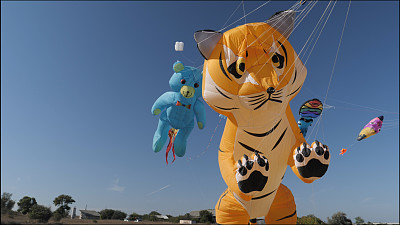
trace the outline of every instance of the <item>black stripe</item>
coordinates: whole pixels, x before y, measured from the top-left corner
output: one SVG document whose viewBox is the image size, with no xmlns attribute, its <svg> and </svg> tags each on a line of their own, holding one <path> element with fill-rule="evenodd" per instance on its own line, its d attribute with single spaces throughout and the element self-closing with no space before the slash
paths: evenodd
<svg viewBox="0 0 400 225">
<path fill-rule="evenodd" d="M 219 148 L 220 153 L 221 152 L 225 152 L 223 151 Z"/>
<path fill-rule="evenodd" d="M 282 101 L 281 100 L 277 100 L 275 99 L 272 98 L 268 99 L 268 100 L 280 103 L 282 103 Z"/>
<path fill-rule="evenodd" d="M 279 144 L 283 138 L 285 134 L 286 130 L 287 132 L 287 127 L 285 130 L 277 141 L 275 145 L 274 146 L 271 151 L 275 149 Z"/>
<path fill-rule="evenodd" d="M 275 221 L 278 221 L 292 217 L 295 215 L 296 215 L 296 209 L 295 212 L 292 214 L 277 220 Z"/>
<path fill-rule="evenodd" d="M 287 67 L 287 52 L 286 49 L 282 43 L 278 41 L 277 42 L 279 43 L 283 50 L 285 54 L 285 61 L 286 63 L 285 63 Z"/>
<path fill-rule="evenodd" d="M 268 196 L 277 190 L 275 188 L 275 190 L 267 194 L 257 197 L 252 198 L 251 200 L 255 200 L 263 198 Z"/>
<path fill-rule="evenodd" d="M 260 95 L 248 97 L 249 98 L 254 98 L 259 97 L 265 95 L 263 94 Z"/>
<path fill-rule="evenodd" d="M 267 98 L 264 98 L 259 101 L 251 104 L 249 105 L 255 105 L 261 102 Z"/>
<path fill-rule="evenodd" d="M 215 87 L 220 94 L 229 99 L 233 99 L 223 93 L 216 87 Z"/>
<path fill-rule="evenodd" d="M 232 81 L 231 79 L 227 74 L 223 66 L 222 59 L 222 51 L 220 54 L 219 60 L 219 64 L 222 71 L 227 78 Z"/>
<path fill-rule="evenodd" d="M 265 97 L 263 95 L 262 97 L 248 101 L 248 102 L 252 102 L 257 101 Z"/>
<path fill-rule="evenodd" d="M 295 67 L 295 74 L 294 79 L 292 83 L 292 85 L 295 81 L 297 77 L 297 69 Z"/>
<path fill-rule="evenodd" d="M 302 86 L 302 84 L 300 87 L 290 94 L 285 97 L 287 97 L 292 95 L 298 91 Z"/>
<path fill-rule="evenodd" d="M 225 192 L 220 198 L 218 205 L 218 209 L 219 209 L 221 201 L 222 201 L 222 197 L 223 199 L 228 192 L 227 189 Z"/>
<path fill-rule="evenodd" d="M 256 110 L 266 103 L 268 100 L 269 99 L 266 100 L 260 104 L 260 105 L 253 109 Z"/>
<path fill-rule="evenodd" d="M 273 128 L 268 131 L 264 133 L 252 133 L 245 130 L 244 131 L 250 135 L 257 137 L 264 137 L 270 134 L 276 129 L 279 124 L 280 124 L 281 120 L 273 127 Z"/>
<path fill-rule="evenodd" d="M 238 143 L 248 150 L 255 153 L 260 153 L 262 152 L 258 151 L 255 149 L 247 145 L 240 142 L 238 142 Z"/>
<path fill-rule="evenodd" d="M 215 107 L 222 110 L 228 110 L 239 109 L 237 108 L 225 108 L 219 107 L 214 105 L 214 107 Z"/>
</svg>

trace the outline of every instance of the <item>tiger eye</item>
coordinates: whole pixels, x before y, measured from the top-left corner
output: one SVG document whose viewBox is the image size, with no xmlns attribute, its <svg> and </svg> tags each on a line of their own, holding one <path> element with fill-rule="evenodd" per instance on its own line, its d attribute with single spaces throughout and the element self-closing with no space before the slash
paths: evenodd
<svg viewBox="0 0 400 225">
<path fill-rule="evenodd" d="M 243 74 L 245 70 L 245 62 L 244 58 L 239 58 L 237 61 L 236 65 L 237 67 L 236 69 L 237 73 L 241 74 L 239 75 L 243 75 Z"/>
</svg>

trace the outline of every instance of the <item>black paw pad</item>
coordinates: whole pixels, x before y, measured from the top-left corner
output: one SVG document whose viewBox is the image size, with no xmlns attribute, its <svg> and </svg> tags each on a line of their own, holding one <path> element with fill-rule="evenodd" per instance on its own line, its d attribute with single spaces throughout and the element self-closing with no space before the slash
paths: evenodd
<svg viewBox="0 0 400 225">
<path fill-rule="evenodd" d="M 322 145 L 319 141 L 315 141 L 310 148 L 305 142 L 299 146 L 296 150 L 296 154 L 294 157 L 296 166 L 298 170 L 300 175 L 305 178 L 317 179 L 323 176 L 326 172 L 328 168 L 330 159 L 329 149 L 326 145 Z"/>
<path fill-rule="evenodd" d="M 264 188 L 268 180 L 269 163 L 266 157 L 257 153 L 250 159 L 247 155 L 243 155 L 243 156 L 237 163 L 237 170 L 236 177 L 238 184 L 239 189 L 244 193 L 248 193 L 256 191 L 262 191 Z"/>
</svg>

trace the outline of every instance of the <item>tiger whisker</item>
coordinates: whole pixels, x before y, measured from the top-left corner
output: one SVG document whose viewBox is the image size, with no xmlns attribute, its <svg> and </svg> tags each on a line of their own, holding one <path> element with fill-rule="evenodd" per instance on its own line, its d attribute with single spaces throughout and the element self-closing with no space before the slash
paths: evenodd
<svg viewBox="0 0 400 225">
<path fill-rule="evenodd" d="M 275 102 L 283 103 L 282 102 L 281 100 L 280 100 L 269 98 L 271 99 L 267 99 Z"/>
<path fill-rule="evenodd" d="M 255 98 L 260 97 L 265 95 L 263 94 L 259 94 L 261 95 L 254 96 L 250 96 L 247 98 Z"/>
<path fill-rule="evenodd" d="M 269 99 L 264 100 L 260 105 L 259 105 L 255 108 L 253 109 L 256 110 L 258 109 L 265 104 Z"/>
<path fill-rule="evenodd" d="M 267 98 L 263 98 L 263 99 L 257 102 L 250 104 L 251 105 L 255 105 L 265 100 Z"/>
<path fill-rule="evenodd" d="M 248 101 L 248 102 L 252 102 L 257 101 L 263 98 L 265 98 L 265 96 L 262 96 L 262 97 Z"/>
</svg>

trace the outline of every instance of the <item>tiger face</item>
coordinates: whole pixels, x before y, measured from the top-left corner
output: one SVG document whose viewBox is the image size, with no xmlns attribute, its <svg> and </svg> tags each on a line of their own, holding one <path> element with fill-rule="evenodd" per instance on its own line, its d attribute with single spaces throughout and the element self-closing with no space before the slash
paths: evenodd
<svg viewBox="0 0 400 225">
<path fill-rule="evenodd" d="M 286 107 L 289 102 L 299 91 L 306 75 L 306 70 L 285 35 L 284 35 L 268 23 L 253 23 L 240 26 L 230 30 L 222 34 L 217 32 L 207 31 L 200 31 L 195 34 L 195 38 L 198 43 L 199 50 L 206 59 L 203 70 L 203 98 L 213 109 L 219 113 L 230 117 L 235 110 L 242 109 L 248 110 L 248 114 L 254 115 L 261 113 L 269 112 L 277 114 Z"/>
</svg>

